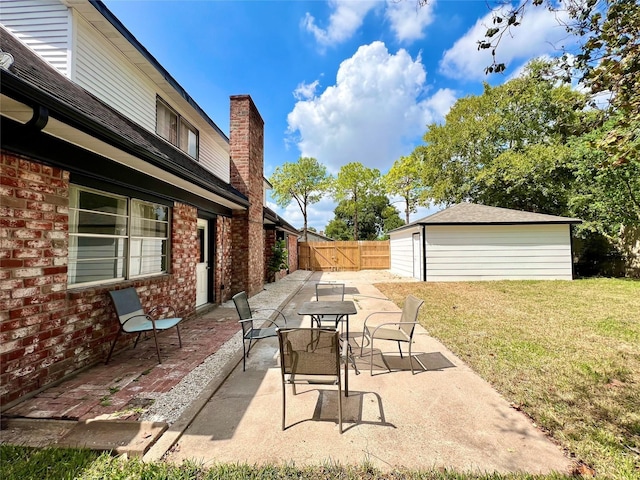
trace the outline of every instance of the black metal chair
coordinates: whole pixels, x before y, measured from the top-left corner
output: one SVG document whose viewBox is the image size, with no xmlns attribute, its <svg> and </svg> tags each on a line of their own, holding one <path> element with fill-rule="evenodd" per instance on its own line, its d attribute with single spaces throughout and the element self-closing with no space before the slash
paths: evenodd
<svg viewBox="0 0 640 480">
<path fill-rule="evenodd" d="M 418 312 L 424 301 L 412 295 L 408 295 L 405 301 L 401 312 L 375 312 L 368 315 L 364 322 L 363 335 L 361 345 L 361 357 L 363 353 L 365 338 L 369 339 L 371 348 L 370 355 L 370 374 L 373 375 L 373 345 L 374 339 L 381 340 L 393 341 L 397 342 L 401 358 L 403 357 L 401 343 L 408 343 L 409 359 L 412 374 L 414 374 L 413 363 L 413 358 L 411 354 L 414 330 L 417 324 Z M 387 317 L 400 315 L 399 321 L 388 321 L 380 324 L 374 327 L 367 325 L 368 319 L 381 315 Z"/>
<path fill-rule="evenodd" d="M 339 432 L 343 433 L 342 422 L 341 351 L 340 333 L 334 329 L 302 328 L 294 328 L 292 329 L 278 329 L 281 372 L 283 392 L 282 403 L 282 430 L 286 429 L 286 385 L 291 384 L 295 396 L 296 392 L 296 384 L 309 384 L 338 385 L 338 414 Z"/>
<path fill-rule="evenodd" d="M 183 318 L 175 316 L 175 309 L 171 306 L 156 306 L 147 313 L 145 313 L 135 288 L 130 287 L 120 290 L 110 291 L 109 294 L 113 302 L 114 307 L 120 323 L 120 327 L 111 347 L 110 351 L 105 364 L 109 362 L 119 336 L 121 332 L 128 333 L 137 333 L 137 337 L 134 345 L 136 347 L 141 334 L 144 332 L 153 332 L 158 359 L 159 363 L 162 363 L 157 337 L 157 331 L 163 331 L 176 326 L 180 348 L 182 346 L 179 328 L 179 324 Z M 154 313 L 159 310 L 171 311 L 174 316 L 170 318 L 154 318 Z"/>
<path fill-rule="evenodd" d="M 240 319 L 239 321 L 242 327 L 243 341 L 243 372 L 246 368 L 246 359 L 248 356 L 253 342 L 264 338 L 275 337 L 277 336 L 276 330 L 280 325 L 270 318 L 253 316 L 258 312 L 265 311 L 276 312 L 276 318 L 282 317 L 283 322 L 282 326 L 286 326 L 286 319 L 283 313 L 276 309 L 272 309 L 264 308 L 253 310 L 250 307 L 246 293 L 243 291 L 233 296 L 232 299 L 234 303 Z M 266 323 L 268 326 L 263 328 Z M 247 349 L 247 341 L 249 342 Z"/>
<path fill-rule="evenodd" d="M 345 284 L 341 283 L 323 283 L 321 282 L 316 284 L 316 301 L 344 301 L 345 289 Z M 317 327 L 322 327 L 324 322 L 330 322 L 333 326 L 337 328 L 338 324 L 342 317 L 335 315 L 323 315 L 316 317 Z"/>
</svg>

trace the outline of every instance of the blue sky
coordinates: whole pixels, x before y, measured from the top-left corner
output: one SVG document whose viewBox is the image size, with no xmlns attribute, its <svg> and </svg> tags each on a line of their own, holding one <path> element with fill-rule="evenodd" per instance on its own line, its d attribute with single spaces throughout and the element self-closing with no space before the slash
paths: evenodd
<svg viewBox="0 0 640 480">
<path fill-rule="evenodd" d="M 145 47 L 163 65 L 228 136 L 229 132 L 229 95 L 250 94 L 265 121 L 265 177 L 269 177 L 276 167 L 308 155 L 316 158 L 335 174 L 344 163 L 358 162 L 386 173 L 396 159 L 420 145 L 428 124 L 441 121 L 457 98 L 481 93 L 484 80 L 496 86 L 514 76 L 528 60 L 540 56 L 557 56 L 569 41 L 555 14 L 543 8 L 530 9 L 523 25 L 501 43 L 498 54 L 508 67 L 506 74 L 487 77 L 483 69 L 491 62 L 487 51 L 478 52 L 476 44 L 493 18 L 485 0 L 435 0 L 418 9 L 416 0 L 332 0 L 328 1 L 264 0 L 242 1 L 190 0 L 103 0 L 107 6 Z M 327 198 L 309 207 L 309 226 L 322 231 L 333 216 L 334 202 Z M 302 216 L 295 201 L 285 209 L 268 204 L 294 226 L 302 228 Z M 432 206 L 410 216 L 413 221 L 439 209 Z M 402 214 L 402 203 L 395 204 Z"/>
</svg>

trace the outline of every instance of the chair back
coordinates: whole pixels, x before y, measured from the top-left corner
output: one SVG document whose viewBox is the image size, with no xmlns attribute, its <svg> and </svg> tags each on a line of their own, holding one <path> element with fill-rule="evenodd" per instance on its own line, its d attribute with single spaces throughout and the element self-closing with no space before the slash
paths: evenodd
<svg viewBox="0 0 640 480">
<path fill-rule="evenodd" d="M 344 301 L 345 284 L 341 283 L 316 283 L 316 301 Z"/>
<path fill-rule="evenodd" d="M 339 332 L 334 329 L 304 328 L 295 328 L 291 329 L 278 329 L 281 370 L 283 375 L 329 375 L 336 376 L 339 383 L 340 377 L 340 349 Z"/>
<path fill-rule="evenodd" d="M 240 318 L 240 320 L 244 320 L 252 318 L 252 313 L 249 305 L 248 298 L 246 292 L 242 291 L 232 297 L 234 303 L 238 314 Z"/>
<path fill-rule="evenodd" d="M 233 296 L 232 299 L 233 301 L 240 319 L 241 320 L 246 320 L 250 319 L 254 316 L 251 311 L 246 292 L 242 291 Z M 243 332 L 243 336 L 245 335 L 253 329 L 253 321 L 247 321 L 245 322 L 241 322 Z"/>
<path fill-rule="evenodd" d="M 132 317 L 141 315 L 139 323 L 146 323 L 147 321 L 144 315 L 144 310 L 142 306 L 137 292 L 134 286 L 120 290 L 110 291 L 109 294 L 113 302 L 120 324 L 123 325 Z M 136 319 L 126 323 L 127 330 L 131 330 L 135 328 Z"/>
<path fill-rule="evenodd" d="M 408 295 L 404 303 L 400 322 L 417 322 L 418 314 L 420 308 L 425 301 L 412 295 Z M 415 324 L 401 323 L 399 326 L 405 333 L 411 339 L 415 328 Z"/>
</svg>

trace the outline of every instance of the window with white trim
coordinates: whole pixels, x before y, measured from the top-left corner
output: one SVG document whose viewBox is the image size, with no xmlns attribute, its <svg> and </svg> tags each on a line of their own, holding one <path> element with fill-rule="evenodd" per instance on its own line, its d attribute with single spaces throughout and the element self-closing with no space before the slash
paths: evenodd
<svg viewBox="0 0 640 480">
<path fill-rule="evenodd" d="M 88 285 L 139 277 L 168 272 L 169 231 L 170 207 L 78 186 L 72 185 L 70 189 L 69 228 L 69 250 L 68 281 L 69 285 Z"/>
<path fill-rule="evenodd" d="M 165 102 L 158 97 L 157 100 L 157 112 L 156 133 L 160 136 L 186 153 L 194 159 L 198 159 L 198 150 L 199 136 L 198 131 L 183 118 Z"/>
</svg>

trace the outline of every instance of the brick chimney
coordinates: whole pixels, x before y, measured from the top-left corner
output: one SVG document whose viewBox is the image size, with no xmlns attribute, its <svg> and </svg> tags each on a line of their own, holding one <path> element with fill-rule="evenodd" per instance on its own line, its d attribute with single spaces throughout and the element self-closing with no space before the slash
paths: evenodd
<svg viewBox="0 0 640 480">
<path fill-rule="evenodd" d="M 248 210 L 238 210 L 233 212 L 232 223 L 232 275 L 231 284 L 232 292 L 246 291 L 250 297 L 263 289 L 265 264 L 264 257 L 263 203 L 264 173 L 264 122 L 254 103 L 249 95 L 230 96 L 230 138 L 231 184 L 248 198 L 250 203 Z"/>
</svg>

